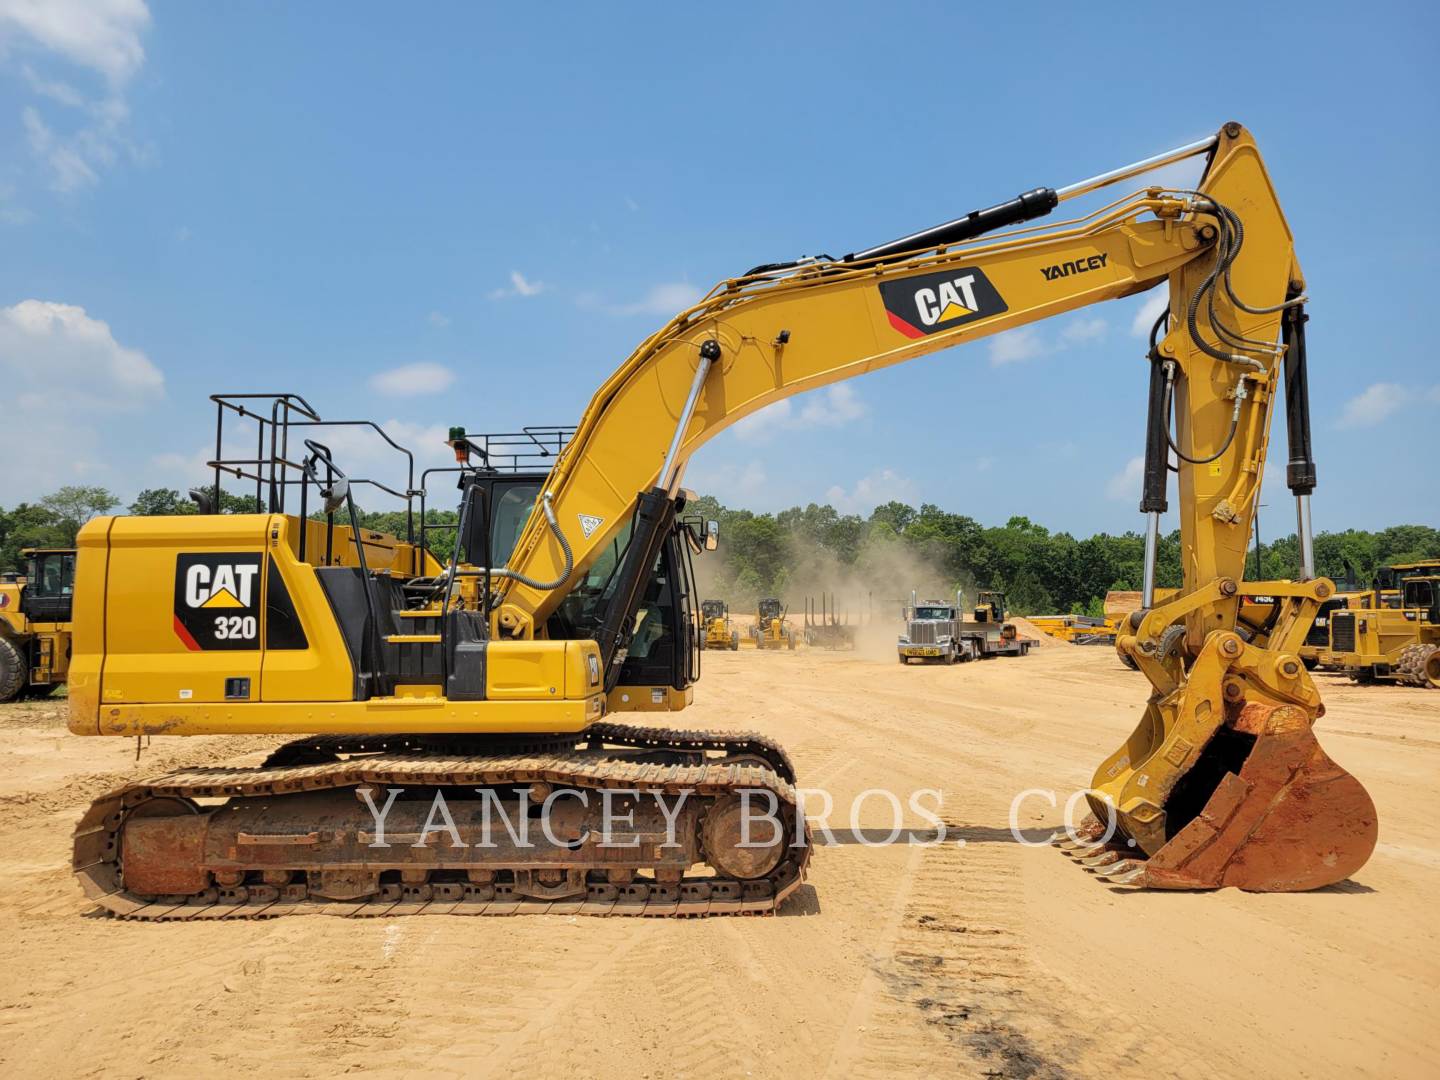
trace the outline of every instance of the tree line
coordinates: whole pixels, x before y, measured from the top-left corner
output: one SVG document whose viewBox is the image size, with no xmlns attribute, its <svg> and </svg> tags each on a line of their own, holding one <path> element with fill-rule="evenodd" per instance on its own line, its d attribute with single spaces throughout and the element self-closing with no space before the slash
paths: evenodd
<svg viewBox="0 0 1440 1080">
<path fill-rule="evenodd" d="M 1067 532 L 1054 532 L 1026 517 L 1013 517 L 1002 526 L 988 526 L 928 503 L 916 508 L 894 500 L 877 507 L 867 516 L 840 513 L 830 505 L 811 504 L 771 514 L 728 508 L 706 495 L 686 510 L 721 522 L 720 550 L 697 561 L 702 593 L 740 606 L 767 595 L 784 598 L 799 612 L 805 596 L 828 590 L 872 595 L 874 603 L 887 605 L 913 588 L 943 593 L 955 590 L 998 589 L 1006 593 L 1011 609 L 1019 614 L 1062 612 L 1099 615 L 1106 591 L 1141 587 L 1144 537 L 1134 531 L 1077 538 Z M 22 548 L 73 546 L 79 529 L 89 518 L 121 509 L 121 500 L 102 486 L 67 486 L 52 494 L 0 512 L 0 570 L 20 569 Z M 1378 531 L 1321 532 L 1315 538 L 1317 572 L 1340 583 L 1367 585 L 1380 566 L 1440 556 L 1440 529 L 1421 525 L 1398 525 Z M 1245 575 L 1251 580 L 1295 578 L 1299 567 L 1297 538 L 1292 534 L 1264 544 L 1251 553 Z M 197 513 L 197 505 L 174 489 L 142 490 L 124 510 L 136 515 Z M 454 510 L 428 510 L 428 544 L 438 559 L 448 560 L 454 543 Z M 1179 532 L 1161 537 L 1156 578 L 1160 588 L 1181 585 Z M 364 528 L 406 536 L 404 511 L 358 511 Z M 219 510 L 224 513 L 252 513 L 261 510 L 255 496 L 222 491 Z"/>
<path fill-rule="evenodd" d="M 1016 614 L 1068 613 L 1101 615 L 1106 591 L 1142 587 L 1144 537 L 1136 532 L 1076 537 L 1067 532 L 1054 532 L 1026 517 L 1012 517 L 1002 526 L 986 526 L 966 515 L 948 512 L 929 502 L 917 508 L 892 500 L 867 515 L 841 514 L 830 505 L 811 504 L 771 514 L 724 507 L 712 497 L 702 497 L 686 510 L 721 522 L 718 563 L 702 573 L 703 589 L 739 606 L 762 596 L 783 597 L 798 611 L 806 596 L 830 587 L 853 595 L 869 593 L 877 606 L 908 595 L 912 588 L 965 592 L 973 598 L 975 589 L 1002 589 Z M 1317 572 L 1342 584 L 1368 585 L 1377 568 L 1393 563 L 1440 557 L 1440 530 L 1422 525 L 1399 525 L 1378 531 L 1354 530 L 1320 533 L 1315 538 Z M 1248 580 L 1294 579 L 1299 573 L 1298 541 L 1293 533 L 1252 550 L 1245 572 Z M 1160 538 L 1156 578 L 1159 588 L 1181 585 L 1180 539 L 1178 529 Z"/>
<path fill-rule="evenodd" d="M 141 516 L 198 514 L 198 506 L 189 496 L 168 488 L 143 489 L 128 506 L 112 492 L 101 486 L 66 486 L 33 502 L 22 502 L 10 510 L 0 509 L 0 571 L 24 569 L 21 551 L 28 548 L 73 547 L 80 529 L 91 517 L 118 512 Z M 405 537 L 407 519 L 402 511 L 358 511 L 361 527 Z M 254 494 L 244 495 L 221 489 L 218 512 L 232 514 L 261 512 L 263 506 Z M 440 559 L 448 559 L 454 543 L 454 530 L 440 529 L 428 536 L 431 548 Z M 429 510 L 425 518 L 433 524 L 454 524 L 458 515 L 452 510 Z M 213 497 L 213 484 L 194 489 Z M 348 523 L 344 513 L 337 515 L 338 524 Z"/>
</svg>

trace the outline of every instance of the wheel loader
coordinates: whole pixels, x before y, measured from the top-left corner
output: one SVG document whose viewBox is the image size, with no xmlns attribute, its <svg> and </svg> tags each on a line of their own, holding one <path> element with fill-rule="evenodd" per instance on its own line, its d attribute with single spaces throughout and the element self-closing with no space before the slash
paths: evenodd
<svg viewBox="0 0 1440 1080">
<path fill-rule="evenodd" d="M 1342 670 L 1359 683 L 1390 682 L 1440 689 L 1440 559 L 1388 567 L 1381 570 L 1367 599 L 1374 599 L 1374 606 L 1351 606 L 1330 613 L 1327 648 L 1318 655 L 1320 667 Z"/>
<path fill-rule="evenodd" d="M 1316 480 L 1309 424 L 1305 284 L 1290 229 L 1251 133 L 1231 122 L 1206 139 L 1057 188 L 1040 187 L 897 240 L 845 254 L 766 262 L 725 280 L 649 336 L 603 380 L 563 446 L 548 447 L 540 486 L 503 509 L 506 474 L 471 436 L 452 437 L 460 493 L 454 550 L 441 560 L 408 528 L 405 538 L 364 529 L 345 464 L 326 446 L 318 413 L 291 394 L 230 400 L 261 432 L 225 461 L 217 423 L 216 473 L 255 482 L 265 514 L 93 519 L 79 534 L 69 725 L 78 736 L 266 734 L 283 740 L 259 766 L 192 768 L 128 781 L 97 798 L 76 826 L 72 864 L 83 889 L 104 910 L 135 919 L 243 918 L 301 913 L 405 915 L 428 911 L 684 916 L 774 913 L 802 883 L 812 854 L 794 762 L 768 737 L 621 723 L 624 710 L 682 711 L 698 674 L 692 560 L 714 547 L 715 529 L 691 515 L 684 468 L 698 448 L 743 417 L 804 391 L 1101 303 L 1164 288 L 1170 302 L 1150 331 L 1142 509 L 1146 522 L 1143 604 L 1123 623 L 1118 644 L 1151 686 L 1137 729 L 1098 765 L 1085 800 L 1093 814 L 1059 845 L 1089 871 L 1122 888 L 1296 890 L 1332 885 L 1362 868 L 1376 843 L 1377 813 L 1364 787 L 1323 751 L 1315 735 L 1321 696 L 1296 653 L 1334 584 L 1315 575 L 1309 505 Z M 1302 571 L 1297 582 L 1243 579 L 1274 409 L 1284 399 Z M 1153 592 L 1160 517 L 1170 505 L 1169 461 L 1175 462 L 1183 588 L 1163 602 Z M 1147 174 L 1197 156 L 1204 164 L 1195 188 L 1171 190 Z M 1241 595 L 1274 596 L 1273 616 L 1254 632 L 1237 625 Z M 1106 191 L 1100 207 L 1051 224 L 1041 220 L 1073 198 Z M 388 488 L 407 503 L 427 487 L 411 471 Z M 759 804 L 772 828 L 746 832 Z"/>
<path fill-rule="evenodd" d="M 71 655 L 72 625 L 71 621 L 76 555 L 75 549 L 61 548 L 53 549 L 25 549 L 21 553 L 26 562 L 26 573 L 0 583 L 0 702 L 10 701 L 21 695 L 49 693 L 66 682 Z"/>
<path fill-rule="evenodd" d="M 758 599 L 755 621 L 750 631 L 751 638 L 757 649 L 781 649 L 794 650 L 796 646 L 796 634 L 787 624 L 787 610 L 780 599 L 771 597 Z"/>
<path fill-rule="evenodd" d="M 704 600 L 701 605 L 701 620 L 702 632 L 700 638 L 700 649 L 727 649 L 734 651 L 739 649 L 740 633 L 732 628 L 728 605 L 719 600 Z"/>
</svg>

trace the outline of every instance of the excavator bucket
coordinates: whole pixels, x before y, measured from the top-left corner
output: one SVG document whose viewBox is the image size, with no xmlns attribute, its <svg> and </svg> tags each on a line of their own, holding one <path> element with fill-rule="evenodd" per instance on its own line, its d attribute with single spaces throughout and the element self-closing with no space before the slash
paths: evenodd
<svg viewBox="0 0 1440 1080">
<path fill-rule="evenodd" d="M 1223 720 L 1197 752 L 1182 734 L 1156 741 L 1163 728 L 1155 705 L 1131 740 L 1149 744 L 1149 751 L 1130 769 L 1115 769 L 1113 757 L 1097 774 L 1090 800 L 1093 812 L 1077 831 L 1077 839 L 1061 845 L 1088 870 L 1117 884 L 1164 889 L 1215 889 L 1232 886 L 1249 891 L 1303 891 L 1341 882 L 1365 864 L 1377 841 L 1377 814 L 1365 787 L 1325 753 L 1314 736 L 1312 716 L 1301 706 L 1254 702 L 1226 707 Z M 1148 786 L 1157 789 L 1160 801 L 1133 797 Z M 1121 772 L 1129 773 L 1126 784 L 1114 783 Z"/>
</svg>

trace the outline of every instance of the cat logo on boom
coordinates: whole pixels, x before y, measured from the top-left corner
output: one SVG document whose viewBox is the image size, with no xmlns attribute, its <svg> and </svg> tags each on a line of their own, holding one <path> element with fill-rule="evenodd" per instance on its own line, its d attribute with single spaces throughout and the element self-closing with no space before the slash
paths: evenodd
<svg viewBox="0 0 1440 1080">
<path fill-rule="evenodd" d="M 1005 312 L 1008 306 L 983 271 L 975 266 L 960 269 L 916 276 L 880 283 L 881 296 L 891 327 L 910 338 L 917 339 Z"/>
<path fill-rule="evenodd" d="M 257 553 L 215 553 L 211 554 L 179 554 L 176 560 L 173 630 L 186 648 L 192 651 L 259 649 L 260 581 L 261 555 Z"/>
</svg>

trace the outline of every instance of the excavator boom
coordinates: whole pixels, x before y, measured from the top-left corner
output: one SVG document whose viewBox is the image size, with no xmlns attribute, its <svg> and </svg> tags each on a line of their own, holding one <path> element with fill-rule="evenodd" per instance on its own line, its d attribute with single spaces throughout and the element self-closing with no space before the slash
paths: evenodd
<svg viewBox="0 0 1440 1080">
<path fill-rule="evenodd" d="M 764 265 L 722 283 L 643 342 L 599 388 L 547 476 L 509 556 L 493 557 L 494 507 L 482 468 L 465 473 L 457 553 L 441 573 L 369 567 L 359 539 L 348 562 L 317 561 L 308 526 L 287 515 L 147 524 L 100 518 L 82 532 L 71 724 L 78 733 L 288 732 L 313 736 L 282 748 L 255 783 L 189 776 L 100 799 L 77 838 L 76 864 L 93 893 L 113 904 L 154 904 L 158 896 L 367 901 L 415 889 L 450 900 L 579 897 L 602 904 L 637 888 L 668 913 L 684 898 L 771 911 L 801 880 L 809 850 L 789 759 L 765 739 L 623 728 L 602 719 L 609 710 L 684 708 L 695 677 L 689 560 L 710 539 L 685 514 L 684 466 L 700 446 L 742 418 L 792 395 L 1088 306 L 1165 286 L 1170 299 L 1152 334 L 1143 511 L 1148 515 L 1145 604 L 1121 627 L 1117 644 L 1153 688 L 1137 731 L 1097 769 L 1089 797 L 1094 814 L 1068 847 L 1093 870 L 1121 883 L 1168 888 L 1307 889 L 1341 880 L 1363 865 L 1375 843 L 1375 810 L 1362 786 L 1321 751 L 1312 729 L 1323 707 L 1297 652 L 1332 584 L 1313 575 L 1307 519 L 1315 472 L 1309 444 L 1303 281 L 1288 226 L 1253 138 L 1235 123 L 1212 138 L 1061 189 L 1041 188 L 936 228 L 846 256 Z M 548 862 L 515 854 L 438 861 L 357 853 L 358 825 L 327 839 L 305 826 L 307 813 L 344 821 L 365 786 L 408 778 L 421 790 L 523 790 L 543 805 L 559 784 L 601 794 L 615 780 L 668 794 L 682 768 L 703 794 L 686 819 L 691 848 L 610 862 L 579 839 Z M 1305 574 L 1299 582 L 1243 582 L 1246 549 L 1267 455 L 1271 413 L 1283 394 L 1290 426 L 1289 484 L 1297 499 Z M 1033 225 L 1068 200 L 1196 154 L 1207 160 L 1196 190 L 1143 189 L 1070 221 Z M 206 636 L 209 613 L 181 612 L 180 593 L 212 605 L 221 580 L 263 583 L 266 620 L 226 622 L 224 641 Z M 1154 549 L 1172 467 L 1177 474 L 1184 587 L 1161 603 L 1154 596 Z M 796 838 L 757 854 L 739 840 L 741 791 L 764 789 Z M 348 502 L 342 473 L 321 446 L 305 462 L 332 516 Z M 278 595 L 300 632 L 287 657 L 268 638 Z M 124 588 L 174 571 L 176 634 L 168 635 L 169 599 Z M 1242 594 L 1274 598 L 1259 625 L 1241 616 Z M 596 822 L 580 814 L 570 836 L 590 837 Z M 451 440 L 463 462 L 472 447 L 461 430 Z M 229 791 L 233 798 L 217 811 L 200 801 Z M 703 882 L 685 875 L 697 861 L 710 869 Z M 478 809 L 454 830 L 470 837 Z"/>
</svg>

